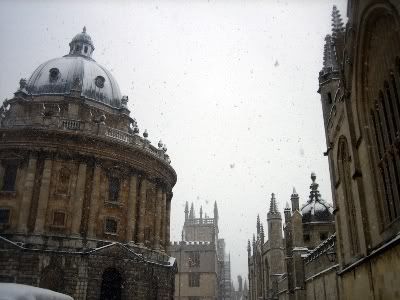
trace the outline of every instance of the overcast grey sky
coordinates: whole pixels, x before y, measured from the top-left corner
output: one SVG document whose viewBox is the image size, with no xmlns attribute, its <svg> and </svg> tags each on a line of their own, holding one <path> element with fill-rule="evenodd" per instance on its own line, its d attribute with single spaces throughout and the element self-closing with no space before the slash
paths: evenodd
<svg viewBox="0 0 400 300">
<path fill-rule="evenodd" d="M 326 150 L 321 107 L 318 92 L 318 73 L 322 66 L 324 36 L 330 32 L 332 7 L 335 3 L 345 17 L 345 0 L 297 0 L 277 1 L 84 1 L 0 1 L 0 36 L 2 43 L 0 50 L 0 99 L 11 98 L 17 88 L 20 77 L 28 78 L 37 66 L 44 61 L 67 54 L 69 41 L 86 26 L 95 46 L 94 59 L 111 71 L 119 84 L 122 94 L 130 96 L 129 106 L 142 131 L 148 128 L 150 140 L 156 145 L 160 138 L 167 144 L 172 163 L 178 175 L 178 181 L 173 191 L 171 240 L 179 240 L 184 218 L 184 201 L 194 202 L 197 213 L 200 206 L 211 216 L 213 201 L 218 201 L 220 220 L 220 237 L 225 238 L 232 262 L 232 276 L 235 281 L 238 274 L 247 275 L 247 241 L 255 230 L 257 213 L 265 225 L 271 192 L 276 193 L 281 211 L 295 186 L 303 204 L 308 198 L 311 172 L 316 171 L 322 197 L 331 201 L 328 164 L 322 153 Z"/>
</svg>

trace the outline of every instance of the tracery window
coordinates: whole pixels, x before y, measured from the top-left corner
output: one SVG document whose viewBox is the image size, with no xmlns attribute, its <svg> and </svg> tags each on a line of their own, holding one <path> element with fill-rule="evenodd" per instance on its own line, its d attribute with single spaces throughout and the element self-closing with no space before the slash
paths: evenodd
<svg viewBox="0 0 400 300">
<path fill-rule="evenodd" d="M 189 287 L 199 287 L 200 285 L 200 273 L 189 273 Z"/>
<path fill-rule="evenodd" d="M 358 238 L 357 227 L 354 223 L 356 219 L 356 213 L 353 196 L 352 190 L 351 163 L 348 145 L 346 138 L 342 136 L 339 140 L 338 149 L 338 165 L 339 175 L 343 191 L 344 202 L 346 214 L 345 218 L 347 221 L 347 225 L 350 244 L 351 250 L 352 255 L 359 253 L 359 243 Z"/>
<path fill-rule="evenodd" d="M 370 110 L 370 118 L 373 128 L 373 136 L 374 144 L 377 156 L 376 167 L 379 173 L 380 183 L 379 193 L 382 199 L 383 208 L 385 217 L 384 223 L 389 224 L 400 217 L 400 162 L 399 155 L 400 103 L 399 99 L 400 89 L 400 61 L 397 57 L 395 71 L 390 71 L 388 79 L 384 81 L 378 93 L 373 106 Z"/>
<path fill-rule="evenodd" d="M 200 267 L 200 252 L 198 251 L 192 251 L 188 253 L 190 254 L 189 255 L 188 262 L 189 267 Z"/>
</svg>

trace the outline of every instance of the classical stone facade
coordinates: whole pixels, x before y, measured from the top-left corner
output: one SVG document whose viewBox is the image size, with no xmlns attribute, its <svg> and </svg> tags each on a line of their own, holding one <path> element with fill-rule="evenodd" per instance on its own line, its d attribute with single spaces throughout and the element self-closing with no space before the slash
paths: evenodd
<svg viewBox="0 0 400 300">
<path fill-rule="evenodd" d="M 83 32 L 75 36 L 69 45 L 71 50 L 66 56 L 45 62 L 36 69 L 29 80 L 21 79 L 19 88 L 12 99 L 4 101 L 0 111 L 0 243 L 2 254 L 0 258 L 0 281 L 23 283 L 45 287 L 66 293 L 77 299 L 108 299 L 111 294 L 116 295 L 116 299 L 169 299 L 173 297 L 176 263 L 164 252 L 169 243 L 172 189 L 176 182 L 176 174 L 171 166 L 166 147 L 159 141 L 158 148 L 151 145 L 146 130 L 140 138 L 136 121 L 131 116 L 127 106 L 128 96 L 121 96 L 117 82 L 107 70 L 92 59 L 93 43 L 85 28 Z"/>
<path fill-rule="evenodd" d="M 399 153 L 400 101 L 400 2 L 393 0 L 377 1 L 371 0 L 359 1 L 349 0 L 347 10 L 348 23 L 344 26 L 337 8 L 333 12 L 333 31 L 326 38 L 323 68 L 319 75 L 319 81 L 326 135 L 327 146 L 335 210 L 338 266 L 338 286 L 340 299 L 396 299 L 400 298 L 400 205 L 400 157 Z"/>
<path fill-rule="evenodd" d="M 185 221 L 182 232 L 182 241 L 173 243 L 169 248 L 169 252 L 171 256 L 176 258 L 178 271 L 175 277 L 175 299 L 190 300 L 217 300 L 230 299 L 231 293 L 230 262 L 225 253 L 225 240 L 218 238 L 218 220 L 219 218 L 217 204 L 214 204 L 214 214 L 213 218 L 209 217 L 206 213 L 203 217 L 203 211 L 200 207 L 200 216 L 196 217 L 194 206 L 191 204 L 190 213 L 188 203 L 186 203 L 185 210 Z"/>
</svg>

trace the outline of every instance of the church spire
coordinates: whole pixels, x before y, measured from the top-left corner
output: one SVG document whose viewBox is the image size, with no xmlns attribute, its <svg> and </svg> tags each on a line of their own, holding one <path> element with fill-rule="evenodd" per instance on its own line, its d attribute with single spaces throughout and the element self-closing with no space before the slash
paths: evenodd
<svg viewBox="0 0 400 300">
<path fill-rule="evenodd" d="M 218 222 L 219 215 L 218 214 L 218 210 L 217 203 L 215 200 L 214 205 L 214 219 Z"/>
<path fill-rule="evenodd" d="M 279 216 L 280 218 L 280 214 L 278 210 L 276 200 L 275 195 L 273 192 L 271 195 L 270 206 L 270 208 L 268 213 L 268 217 L 275 215 Z"/>
<path fill-rule="evenodd" d="M 336 38 L 337 35 L 344 32 L 344 24 L 342 20 L 340 12 L 334 4 L 332 12 L 332 34 L 333 38 Z"/>
<path fill-rule="evenodd" d="M 191 204 L 189 217 L 190 219 L 194 219 L 194 206 L 192 202 Z"/>
<path fill-rule="evenodd" d="M 260 233 L 260 218 L 258 213 L 257 218 L 257 235 L 261 234 Z"/>
<path fill-rule="evenodd" d="M 260 235 L 261 243 L 263 246 L 265 237 L 264 231 L 263 224 L 260 224 Z"/>
<path fill-rule="evenodd" d="M 324 50 L 323 59 L 323 69 L 324 73 L 331 72 L 338 69 L 337 59 L 336 59 L 334 42 L 333 39 L 331 35 L 326 35 L 325 40 Z"/>
<path fill-rule="evenodd" d="M 189 219 L 188 218 L 189 210 L 188 205 L 188 201 L 186 201 L 185 206 L 185 211 L 184 209 L 185 215 L 185 220 Z"/>
</svg>

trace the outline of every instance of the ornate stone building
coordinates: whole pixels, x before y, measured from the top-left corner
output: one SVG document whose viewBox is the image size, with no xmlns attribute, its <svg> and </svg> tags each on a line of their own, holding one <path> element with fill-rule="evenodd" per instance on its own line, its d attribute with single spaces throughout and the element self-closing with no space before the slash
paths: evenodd
<svg viewBox="0 0 400 300">
<path fill-rule="evenodd" d="M 304 222 L 304 211 L 297 213 L 292 200 L 292 210 L 288 207 L 285 211 L 286 274 L 279 277 L 277 290 L 280 299 L 400 299 L 400 190 L 400 156 L 399 152 L 400 104 L 400 2 L 392 0 L 369 0 L 361 1 L 349 0 L 347 10 L 348 21 L 345 27 L 339 12 L 334 6 L 332 16 L 332 34 L 326 36 L 325 43 L 323 68 L 319 74 L 319 83 L 326 137 L 331 179 L 334 203 L 335 233 L 318 245 L 318 238 L 307 237 L 305 227 L 295 225 Z M 294 229 L 303 227 L 303 234 Z M 249 265 L 250 278 L 252 269 Z"/>
<path fill-rule="evenodd" d="M 253 235 L 252 246 L 249 239 L 248 243 L 248 249 L 249 293 L 249 299 L 275 299 L 277 296 L 276 284 L 277 286 L 277 276 L 284 273 L 285 265 L 284 242 L 282 232 L 282 218 L 277 206 L 275 194 L 272 194 L 270 202 L 270 208 L 267 215 L 268 233 L 268 240 L 265 242 L 264 228 L 259 216 L 257 216 L 257 236 Z"/>
<path fill-rule="evenodd" d="M 189 212 L 189 206 L 186 201 L 185 212 L 185 220 L 182 232 L 182 241 L 173 243 L 169 248 L 170 255 L 176 258 L 178 271 L 175 277 L 175 299 L 190 300 L 219 300 L 230 299 L 231 293 L 230 261 L 225 253 L 225 240 L 219 238 L 218 220 L 219 220 L 218 210 L 216 202 L 214 204 L 214 214 L 213 219 L 206 214 L 203 216 L 202 206 L 200 209 L 200 216 L 196 217 L 195 209 L 192 202 Z"/>
<path fill-rule="evenodd" d="M 400 157 L 399 152 L 400 104 L 400 3 L 396 0 L 369 0 L 361 1 L 349 0 L 347 10 L 348 21 L 345 27 L 338 11 L 334 7 L 332 35 L 326 36 L 323 70 L 319 73 L 319 81 L 327 144 L 326 154 L 329 160 L 335 211 L 338 266 L 338 286 L 341 299 L 396 299 L 400 298 L 400 205 Z"/>
<path fill-rule="evenodd" d="M 77 299 L 140 299 L 172 299 L 174 291 L 175 260 L 164 253 L 169 241 L 172 189 L 176 182 L 176 173 L 172 167 L 164 145 L 160 142 L 157 148 L 151 145 L 146 130 L 140 138 L 136 121 L 131 116 L 127 105 L 128 97 L 121 94 L 117 83 L 109 71 L 97 63 L 92 57 L 94 45 L 85 28 L 82 33 L 77 34 L 69 44 L 69 54 L 45 62 L 36 69 L 28 80 L 21 79 L 19 88 L 12 99 L 5 100 L 0 110 L 0 228 L 0 281 L 21 283 L 48 288 L 68 294 Z"/>
<path fill-rule="evenodd" d="M 309 270 L 304 265 L 304 258 L 314 252 L 322 242 L 329 240 L 330 236 L 334 236 L 335 229 L 332 212 L 332 206 L 321 198 L 316 181 L 316 174 L 311 174 L 312 183 L 310 187 L 310 196 L 306 203 L 300 208 L 298 194 L 294 188 L 291 197 L 291 209 L 288 202 L 284 211 L 284 226 L 282 226 L 282 218 L 277 206 L 275 195 L 272 194 L 269 211 L 267 215 L 268 231 L 268 241 L 264 242 L 264 228 L 258 216 L 257 220 L 257 238 L 253 235 L 253 246 L 248 241 L 249 285 L 249 299 L 305 299 L 305 272 Z M 284 238 L 282 234 L 282 227 L 284 232 Z"/>
</svg>

